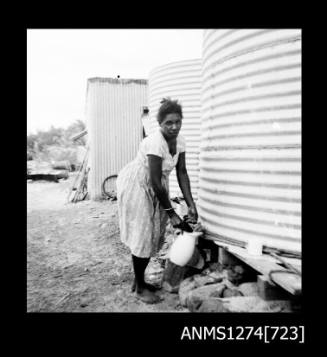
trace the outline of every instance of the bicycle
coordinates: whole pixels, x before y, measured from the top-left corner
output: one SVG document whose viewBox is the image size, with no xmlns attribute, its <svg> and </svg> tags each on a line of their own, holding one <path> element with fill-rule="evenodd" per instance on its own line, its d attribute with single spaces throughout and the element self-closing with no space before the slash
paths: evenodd
<svg viewBox="0 0 327 357">
<path fill-rule="evenodd" d="M 117 195 L 116 182 L 118 175 L 114 174 L 107 177 L 105 179 L 102 184 L 102 191 L 103 195 L 107 197 L 108 199 L 115 200 L 117 199 Z"/>
</svg>

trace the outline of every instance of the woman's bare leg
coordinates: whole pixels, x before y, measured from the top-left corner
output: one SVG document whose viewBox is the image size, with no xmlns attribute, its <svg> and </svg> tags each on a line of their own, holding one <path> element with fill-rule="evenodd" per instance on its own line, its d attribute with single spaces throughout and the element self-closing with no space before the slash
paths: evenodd
<svg viewBox="0 0 327 357">
<path fill-rule="evenodd" d="M 151 291 L 153 288 L 148 289 L 150 284 L 145 283 L 144 278 L 144 273 L 147 266 L 150 260 L 150 258 L 141 258 L 134 255 L 132 255 L 132 259 L 135 277 L 135 288 L 137 297 L 143 301 L 147 303 L 155 303 L 160 301 L 160 298 Z"/>
</svg>

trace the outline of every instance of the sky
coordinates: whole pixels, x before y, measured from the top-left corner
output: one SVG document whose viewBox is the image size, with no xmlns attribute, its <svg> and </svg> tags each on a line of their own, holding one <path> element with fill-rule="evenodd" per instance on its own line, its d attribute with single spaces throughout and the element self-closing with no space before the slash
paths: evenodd
<svg viewBox="0 0 327 357">
<path fill-rule="evenodd" d="M 78 119 L 85 120 L 84 114 L 87 79 L 93 77 L 107 77 L 116 78 L 119 74 L 121 78 L 148 79 L 150 71 L 155 67 L 176 61 L 201 58 L 203 29 L 125 29 L 120 30 L 112 29 L 72 29 L 28 29 L 27 34 L 27 134 L 36 133 L 37 130 L 47 130 L 52 126 L 65 128 Z"/>
</svg>

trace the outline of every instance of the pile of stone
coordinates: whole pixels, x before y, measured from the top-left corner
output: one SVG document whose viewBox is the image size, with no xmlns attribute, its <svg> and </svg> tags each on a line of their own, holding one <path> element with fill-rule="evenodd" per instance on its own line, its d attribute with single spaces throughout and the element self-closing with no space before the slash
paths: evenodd
<svg viewBox="0 0 327 357">
<path fill-rule="evenodd" d="M 187 308 L 191 312 L 285 312 L 292 312 L 292 304 L 289 299 L 281 300 L 264 300 L 260 295 L 260 287 L 257 282 L 244 282 L 244 278 L 246 270 L 243 266 L 237 265 L 232 268 L 224 269 L 219 264 L 215 263 L 199 274 L 189 277 L 181 282 L 178 293 L 181 305 Z"/>
<path fill-rule="evenodd" d="M 180 305 L 192 312 L 294 312 L 294 303 L 286 293 L 284 295 L 274 287 L 270 287 L 269 283 L 264 276 L 258 276 L 258 273 L 235 258 L 227 254 L 222 254 L 217 263 L 204 257 L 204 250 L 199 247 L 195 249 L 194 255 L 185 267 L 179 267 L 169 261 L 168 255 L 172 243 L 176 237 L 175 231 L 168 223 L 164 243 L 158 254 L 152 258 L 145 272 L 145 280 L 149 283 L 162 287 L 166 291 L 179 294 Z"/>
</svg>

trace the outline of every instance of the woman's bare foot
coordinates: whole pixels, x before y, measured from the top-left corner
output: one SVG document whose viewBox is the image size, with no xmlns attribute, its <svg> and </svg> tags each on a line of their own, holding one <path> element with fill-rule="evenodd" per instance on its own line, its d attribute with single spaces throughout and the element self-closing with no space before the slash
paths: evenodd
<svg viewBox="0 0 327 357">
<path fill-rule="evenodd" d="M 142 301 L 148 304 L 154 304 L 160 302 L 162 299 L 153 292 L 149 291 L 149 290 L 145 288 L 143 289 L 137 289 L 136 293 L 136 297 Z"/>
<path fill-rule="evenodd" d="M 144 283 L 144 287 L 149 290 L 149 291 L 154 292 L 161 289 L 162 288 L 146 283 Z M 131 290 L 133 292 L 135 292 L 136 288 L 136 283 L 135 279 L 132 285 Z"/>
</svg>

